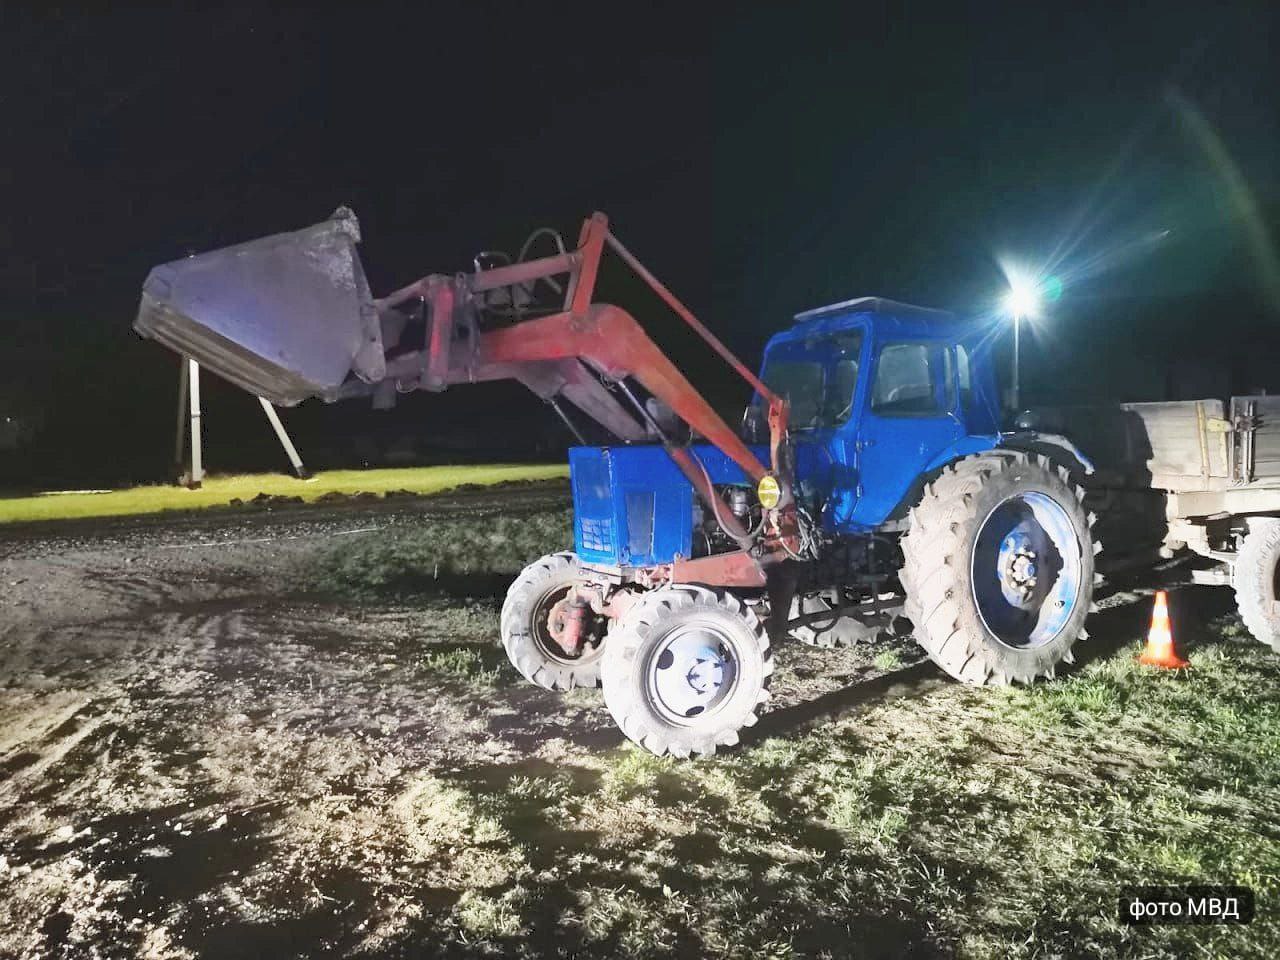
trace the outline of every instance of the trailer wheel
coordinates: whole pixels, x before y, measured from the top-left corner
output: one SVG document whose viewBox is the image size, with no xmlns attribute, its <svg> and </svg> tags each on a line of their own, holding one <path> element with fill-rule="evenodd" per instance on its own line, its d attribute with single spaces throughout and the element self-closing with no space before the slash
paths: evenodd
<svg viewBox="0 0 1280 960">
<path fill-rule="evenodd" d="M 847 616 L 832 615 L 790 628 L 788 635 L 802 643 L 823 648 L 847 647 L 863 641 L 875 639 L 879 631 Z M 833 609 L 830 601 L 820 595 L 813 594 L 805 596 L 798 596 L 793 599 L 789 619 L 794 620 L 800 617 L 822 613 Z"/>
<path fill-rule="evenodd" d="M 914 625 L 915 637 L 934 662 L 953 677 L 970 684 L 1031 682 L 1040 676 L 1053 677 L 1058 662 L 1073 662 L 1072 646 L 1087 635 L 1083 625 L 1092 605 L 1096 546 L 1092 538 L 1093 517 L 1082 508 L 1083 490 L 1072 483 L 1065 467 L 1051 465 L 1046 457 L 1002 450 L 967 458 L 947 467 L 925 490 L 919 504 L 910 512 L 910 530 L 901 543 L 905 560 L 902 578 L 907 596 L 905 612 Z"/>
<path fill-rule="evenodd" d="M 581 577 L 577 557 L 569 551 L 545 556 L 526 567 L 508 589 L 501 613 L 500 628 L 503 645 L 512 664 L 530 682 L 548 689 L 558 690 L 599 686 L 600 657 L 603 646 L 603 622 L 599 626 L 600 637 L 595 644 L 588 642 L 577 657 L 568 656 L 552 639 L 548 622 L 552 609 Z"/>
<path fill-rule="evenodd" d="M 615 624 L 600 665 L 605 704 L 626 736 L 656 755 L 713 755 L 718 747 L 737 744 L 741 728 L 756 723 L 758 707 L 766 701 L 773 666 L 767 633 L 753 611 L 732 594 L 698 587 L 679 587 L 656 590 L 636 602 Z"/>
<path fill-rule="evenodd" d="M 1258 518 L 1250 521 L 1249 530 L 1242 542 L 1234 564 L 1233 579 L 1238 608 L 1245 625 L 1254 638 L 1280 653 L 1280 520 L 1272 518 Z"/>
</svg>

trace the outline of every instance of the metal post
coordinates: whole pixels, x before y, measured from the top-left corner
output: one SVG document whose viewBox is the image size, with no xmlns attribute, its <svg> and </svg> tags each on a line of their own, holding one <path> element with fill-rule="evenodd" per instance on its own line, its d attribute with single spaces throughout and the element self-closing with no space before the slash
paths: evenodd
<svg viewBox="0 0 1280 960">
<path fill-rule="evenodd" d="M 184 445 L 186 425 L 188 382 L 188 358 L 184 356 L 180 358 L 180 369 L 178 397 L 174 465 L 178 482 L 184 482 Z"/>
<path fill-rule="evenodd" d="M 1018 414 L 1020 405 L 1020 373 L 1019 369 L 1020 363 L 1020 330 L 1021 314 L 1015 314 L 1014 321 L 1012 400 L 1013 412 Z"/>
<path fill-rule="evenodd" d="M 285 451 L 292 465 L 295 474 L 301 479 L 306 479 L 311 475 L 305 468 L 295 447 L 285 429 L 273 405 L 263 397 L 258 397 L 259 401 L 266 415 Z"/>
<path fill-rule="evenodd" d="M 188 359 L 188 372 L 190 395 L 191 463 L 191 471 L 187 487 L 197 490 L 202 484 L 203 476 L 200 389 L 200 367 L 194 359 Z"/>
</svg>

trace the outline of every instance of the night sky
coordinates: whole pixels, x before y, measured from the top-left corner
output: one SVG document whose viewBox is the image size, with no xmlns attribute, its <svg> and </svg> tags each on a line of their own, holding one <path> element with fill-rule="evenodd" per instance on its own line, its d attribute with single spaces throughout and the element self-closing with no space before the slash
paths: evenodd
<svg viewBox="0 0 1280 960">
<path fill-rule="evenodd" d="M 801 309 L 868 293 L 976 313 L 993 310 L 1003 288 L 1002 258 L 1062 276 L 1065 292 L 1032 334 L 1024 375 L 1028 400 L 1154 399 L 1280 388 L 1280 178 L 1280 111 L 1276 103 L 1280 14 L 1274 4 L 1034 10 L 859 11 L 843 20 L 818 7 L 697 9 L 697 4 L 617 6 L 471 4 L 400 9 L 347 5 L 339 9 L 90 12 L 12 4 L 0 8 L 0 116 L 9 135 L 0 162 L 0 405 L 43 426 L 21 454 L 0 451 L 0 479 L 73 483 L 163 479 L 171 456 L 177 359 L 130 332 L 141 282 L 155 263 L 323 219 L 342 202 L 358 211 L 365 236 L 361 255 L 376 292 L 431 272 L 465 269 L 480 248 L 516 248 L 531 229 L 549 223 L 572 237 L 583 215 L 603 209 L 625 243 L 754 365 L 765 338 Z M 492 386 L 414 398 L 392 414 L 312 403 L 286 415 L 306 454 L 325 460 L 376 459 L 386 443 L 445 424 L 500 436 L 545 434 L 553 457 L 563 441 L 550 414 L 515 387 Z M 283 467 L 253 400 L 215 385 L 208 398 L 209 464 L 215 469 Z M 611 271 L 601 292 L 638 315 L 727 412 L 746 400 L 743 392 L 657 303 Z"/>
</svg>

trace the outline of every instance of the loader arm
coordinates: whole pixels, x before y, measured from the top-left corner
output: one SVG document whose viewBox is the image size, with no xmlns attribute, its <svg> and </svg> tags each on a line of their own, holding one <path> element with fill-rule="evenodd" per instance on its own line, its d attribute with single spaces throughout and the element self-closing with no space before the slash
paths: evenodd
<svg viewBox="0 0 1280 960">
<path fill-rule="evenodd" d="M 759 482 L 769 471 L 649 337 L 631 315 L 616 306 L 593 303 L 584 316 L 566 312 L 482 335 L 478 352 L 482 360 L 517 370 L 531 362 L 582 359 L 608 381 L 620 382 L 630 376 L 668 406 L 672 411 L 735 462 L 753 482 Z M 746 530 L 722 505 L 706 474 L 688 451 L 663 437 L 665 449 L 701 497 L 714 511 L 727 532 L 744 547 L 751 542 Z M 469 367 L 450 369 L 451 382 L 468 382 L 473 378 Z M 594 404 L 589 402 L 581 408 L 595 417 Z M 565 393 L 567 398 L 578 404 L 580 397 Z"/>
<path fill-rule="evenodd" d="M 631 315 L 616 306 L 593 303 L 584 315 L 564 313 L 525 322 L 516 326 L 481 335 L 479 352 L 483 361 L 516 365 L 525 362 L 579 358 L 590 364 L 606 381 L 619 381 L 630 376 L 667 405 L 686 423 L 729 456 L 756 483 L 769 471 L 649 337 Z M 466 369 L 452 368 L 450 380 L 464 383 L 469 377 Z"/>
<path fill-rule="evenodd" d="M 520 380 L 519 365 L 535 362 L 583 359 L 609 381 L 633 377 L 692 427 L 728 455 L 757 483 L 768 471 L 631 316 L 619 308 L 591 302 L 604 248 L 609 247 L 769 404 L 772 446 L 774 450 L 786 430 L 786 405 L 748 368 L 609 231 L 607 218 L 598 212 L 584 223 L 576 251 L 454 278 L 432 274 L 374 302 L 380 312 L 420 297 L 425 301 L 431 320 L 427 348 L 415 357 L 425 389 L 443 389 L 447 384 L 513 377 Z M 458 312 L 475 294 L 562 274 L 571 275 L 564 312 L 479 335 L 479 346 L 471 351 L 469 365 L 456 363 Z M 598 394 L 584 395 L 585 407 L 566 391 L 567 398 L 623 440 L 637 439 L 631 430 L 619 430 L 616 402 L 607 414 Z"/>
<path fill-rule="evenodd" d="M 774 475 L 783 491 L 764 533 L 775 545 L 794 543 L 792 480 L 783 448 L 787 437 L 787 406 L 713 334 L 609 231 L 607 218 L 598 212 L 583 222 L 577 248 L 548 257 L 457 275 L 430 274 L 379 299 L 371 298 L 355 250 L 360 228 L 352 212 L 340 208 L 331 220 L 291 234 L 283 234 L 157 267 L 147 281 L 135 329 L 202 363 L 228 379 L 276 403 L 292 404 L 311 394 L 333 401 L 386 389 L 440 391 L 453 384 L 513 378 L 550 403 L 562 397 L 626 443 L 645 439 L 648 425 L 728 534 L 745 549 L 756 542 L 728 510 L 693 454 L 665 435 L 624 383 L 631 378 L 733 461 L 753 483 Z M 763 464 L 627 311 L 592 300 L 604 250 L 611 249 L 752 387 L 769 407 L 771 465 Z M 493 291 L 510 291 L 556 277 L 567 277 L 563 311 L 483 331 L 476 319 L 485 295 Z M 383 337 L 404 327 L 403 307 L 420 302 L 426 323 L 422 347 L 392 355 Z"/>
<path fill-rule="evenodd" d="M 590 366 L 605 383 L 619 384 L 631 377 L 738 465 L 755 484 L 772 472 L 784 492 L 780 506 L 784 512 L 791 506 L 791 478 L 783 468 L 781 449 L 787 430 L 787 406 L 713 334 L 609 232 L 607 219 L 597 212 L 584 223 L 575 252 L 455 278 L 431 275 L 377 302 L 381 311 L 417 297 L 423 298 L 431 320 L 425 349 L 411 361 L 422 373 L 425 389 L 442 389 L 449 384 L 508 378 L 518 379 L 549 400 L 561 395 L 622 440 L 633 441 L 643 430 L 601 383 L 578 367 L 578 360 Z M 714 349 L 769 405 L 772 469 L 766 468 L 629 313 L 616 306 L 592 302 L 600 261 L 608 246 Z M 479 334 L 467 348 L 457 348 L 465 340 L 466 303 L 478 293 L 568 272 L 570 276 L 563 312 Z M 688 451 L 662 436 L 664 448 L 727 533 L 745 549 L 754 542 L 713 489 L 706 471 Z M 552 362 L 565 384 L 549 396 L 529 374 Z M 792 528 L 780 514 L 770 532 L 779 537 Z M 624 386 L 621 390 L 644 420 L 648 415 Z"/>
</svg>

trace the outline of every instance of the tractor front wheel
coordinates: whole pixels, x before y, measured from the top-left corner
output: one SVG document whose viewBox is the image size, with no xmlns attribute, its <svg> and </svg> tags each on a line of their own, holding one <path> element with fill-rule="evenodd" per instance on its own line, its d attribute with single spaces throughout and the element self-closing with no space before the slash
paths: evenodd
<svg viewBox="0 0 1280 960">
<path fill-rule="evenodd" d="M 657 755 L 713 755 L 718 747 L 737 744 L 741 728 L 755 724 L 759 706 L 766 701 L 773 665 L 767 632 L 751 608 L 730 593 L 690 585 L 658 589 L 642 597 L 614 624 L 600 667 L 605 704 L 625 736 Z"/>
<path fill-rule="evenodd" d="M 567 690 L 576 687 L 599 687 L 600 662 L 604 639 L 604 623 L 602 618 L 595 618 L 581 651 L 574 657 L 558 646 L 551 633 L 550 622 L 556 604 L 565 599 L 581 576 L 577 557 L 570 551 L 545 556 L 526 567 L 509 588 L 500 616 L 500 629 L 503 645 L 512 664 L 530 682 L 548 689 Z"/>
<path fill-rule="evenodd" d="M 905 614 L 913 622 L 916 639 L 935 662 L 950 675 L 968 684 L 1031 682 L 1040 676 L 1053 676 L 1058 662 L 1073 660 L 1072 648 L 1085 634 L 1084 623 L 1092 605 L 1096 548 L 1091 533 L 1094 518 L 1082 508 L 1083 491 L 1071 482 L 1067 469 L 1051 464 L 1047 458 L 1016 451 L 995 451 L 957 461 L 926 486 L 920 502 L 910 513 L 910 530 L 901 542 L 905 561 L 901 578 L 907 594 Z"/>
</svg>

